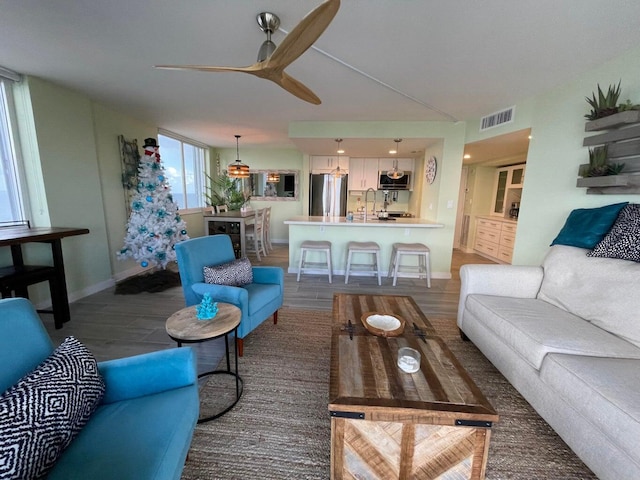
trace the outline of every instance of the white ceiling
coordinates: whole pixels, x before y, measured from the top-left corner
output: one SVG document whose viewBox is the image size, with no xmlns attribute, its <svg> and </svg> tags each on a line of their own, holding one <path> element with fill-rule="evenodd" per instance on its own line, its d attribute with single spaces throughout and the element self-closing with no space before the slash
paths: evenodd
<svg viewBox="0 0 640 480">
<path fill-rule="evenodd" d="M 310 49 L 286 70 L 309 87 L 323 100 L 320 106 L 309 105 L 267 81 L 241 73 L 210 73 L 155 70 L 153 64 L 199 64 L 241 66 L 252 64 L 264 37 L 254 18 L 261 10 L 278 14 L 283 29 L 290 31 L 304 15 L 317 6 L 321 0 L 191 0 L 184 2 L 165 0 L 19 0 L 0 0 L 0 66 L 43 78 L 82 92 L 99 102 L 155 125 L 213 146 L 235 147 L 235 134 L 242 135 L 241 146 L 269 148 L 319 148 L 317 142 L 297 139 L 295 145 L 288 137 L 288 124 L 297 121 L 446 121 L 471 119 L 489 114 L 571 80 L 595 66 L 640 43 L 640 2 L 636 0 L 485 0 L 481 1 L 371 0 L 343 0 L 336 18 L 314 45 L 361 72 Z M 368 150 L 346 154 L 377 156 L 388 151 L 392 138 L 381 141 L 381 152 L 360 141 Z M 429 139 L 420 139 L 411 149 L 424 149 Z M 605 85 L 620 79 L 614 71 L 610 78 L 601 79 Z M 374 81 L 372 77 L 403 93 L 406 97 Z M 273 38 L 277 45 L 285 35 L 277 31 Z M 412 143 L 408 138 L 400 153 Z"/>
</svg>

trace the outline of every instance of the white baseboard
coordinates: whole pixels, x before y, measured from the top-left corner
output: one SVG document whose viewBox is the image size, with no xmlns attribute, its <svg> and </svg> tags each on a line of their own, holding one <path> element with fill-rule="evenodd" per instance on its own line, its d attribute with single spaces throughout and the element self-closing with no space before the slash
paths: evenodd
<svg viewBox="0 0 640 480">
<path fill-rule="evenodd" d="M 451 279 L 452 277 L 450 272 L 431 272 L 431 279 Z M 305 269 L 305 274 L 327 275 L 327 271 L 318 269 Z M 332 271 L 332 275 L 343 276 L 345 275 L 345 269 L 335 269 Z M 298 274 L 298 267 L 293 267 L 289 266 L 287 272 L 287 273 Z M 362 276 L 361 272 L 352 272 L 349 276 Z M 387 272 L 383 270 L 381 277 L 385 278 L 389 278 Z M 371 274 L 369 271 L 369 277 Z"/>
</svg>

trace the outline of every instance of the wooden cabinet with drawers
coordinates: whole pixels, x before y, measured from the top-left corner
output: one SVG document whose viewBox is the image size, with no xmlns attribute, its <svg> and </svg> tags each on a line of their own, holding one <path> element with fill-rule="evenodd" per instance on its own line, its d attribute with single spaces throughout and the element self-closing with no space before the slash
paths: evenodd
<svg viewBox="0 0 640 480">
<path fill-rule="evenodd" d="M 502 263 L 511 263 L 517 226 L 516 222 L 508 220 L 478 217 L 476 223 L 476 231 L 474 249 L 481 254 Z"/>
</svg>

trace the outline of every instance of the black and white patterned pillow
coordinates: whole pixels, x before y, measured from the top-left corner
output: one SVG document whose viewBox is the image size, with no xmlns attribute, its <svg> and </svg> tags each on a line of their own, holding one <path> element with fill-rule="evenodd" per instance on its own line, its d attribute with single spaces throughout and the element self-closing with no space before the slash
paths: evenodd
<svg viewBox="0 0 640 480">
<path fill-rule="evenodd" d="M 203 270 L 205 282 L 211 284 L 235 286 L 241 286 L 253 283 L 253 271 L 249 259 L 245 257 L 223 264 L 210 266 L 205 266 Z"/>
<path fill-rule="evenodd" d="M 81 430 L 104 396 L 105 384 L 98 370 L 96 360 L 86 347 L 73 337 L 68 337 L 43 363 L 0 396 L 0 479 L 33 479 L 45 477 L 61 454 Z"/>
<path fill-rule="evenodd" d="M 621 211 L 611 229 L 607 234 L 587 255 L 591 257 L 598 257 L 613 258 L 640 262 L 640 204 L 627 204 Z"/>
</svg>

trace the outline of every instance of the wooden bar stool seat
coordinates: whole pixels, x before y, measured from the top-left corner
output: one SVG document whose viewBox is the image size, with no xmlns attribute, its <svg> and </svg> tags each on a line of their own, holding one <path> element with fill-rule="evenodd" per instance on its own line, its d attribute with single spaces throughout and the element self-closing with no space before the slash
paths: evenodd
<svg viewBox="0 0 640 480">
<path fill-rule="evenodd" d="M 381 285 L 380 258 L 380 246 L 375 242 L 358 242 L 352 241 L 347 244 L 348 251 L 346 268 L 345 269 L 345 284 L 349 283 L 348 282 L 352 267 L 357 267 L 356 271 L 370 273 L 377 277 L 378 281 L 378 285 Z M 357 253 L 360 254 L 373 254 L 372 263 L 352 263 L 353 255 Z"/>
<path fill-rule="evenodd" d="M 328 275 L 329 283 L 332 283 L 332 273 L 331 250 L 331 242 L 327 241 L 314 241 L 308 240 L 302 242 L 300 249 L 300 259 L 297 280 L 299 282 L 301 273 L 302 273 L 306 270 L 312 270 L 316 273 L 327 273 Z M 323 252 L 326 257 L 326 262 L 309 262 L 306 260 L 306 256 L 309 251 L 316 252 Z"/>
<path fill-rule="evenodd" d="M 393 278 L 393 286 L 396 286 L 398 277 L 409 278 L 422 278 L 426 277 L 427 288 L 430 288 L 430 261 L 429 256 L 430 250 L 426 245 L 419 243 L 394 243 L 390 263 L 388 276 Z M 402 265 L 402 256 L 417 256 L 418 266 Z"/>
</svg>

